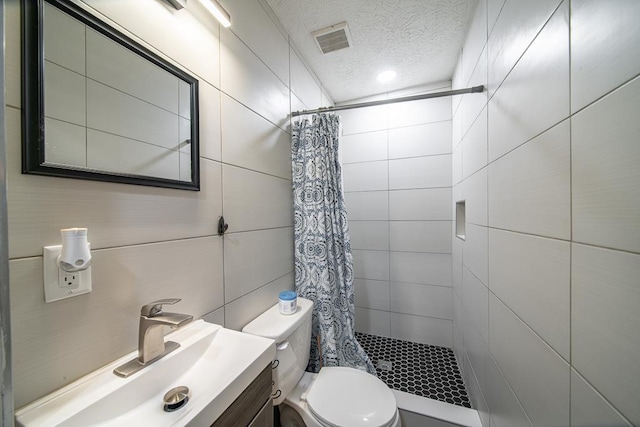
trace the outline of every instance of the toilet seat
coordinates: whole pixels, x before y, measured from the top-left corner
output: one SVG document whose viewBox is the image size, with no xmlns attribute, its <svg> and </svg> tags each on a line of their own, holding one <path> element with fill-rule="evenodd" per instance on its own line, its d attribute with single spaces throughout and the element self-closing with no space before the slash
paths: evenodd
<svg viewBox="0 0 640 427">
<path fill-rule="evenodd" d="M 333 427 L 347 426 L 352 427 L 366 426 L 387 427 L 392 425 L 396 422 L 397 414 L 397 406 L 393 393 L 381 380 L 367 373 L 353 368 L 343 367 L 323 367 L 307 392 L 306 400 L 310 411 L 322 424 Z"/>
</svg>

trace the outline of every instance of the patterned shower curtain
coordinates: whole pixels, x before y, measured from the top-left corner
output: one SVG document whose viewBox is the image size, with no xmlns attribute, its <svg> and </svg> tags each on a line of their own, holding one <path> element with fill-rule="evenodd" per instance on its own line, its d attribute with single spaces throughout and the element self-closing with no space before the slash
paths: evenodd
<svg viewBox="0 0 640 427">
<path fill-rule="evenodd" d="M 300 296 L 313 301 L 311 353 L 307 371 L 318 372 L 321 366 L 347 366 L 363 370 L 375 375 L 375 368 L 355 337 L 354 319 L 353 260 L 350 245 L 347 218 L 343 195 L 341 169 L 338 158 L 340 118 L 333 114 L 322 113 L 313 116 L 311 122 L 306 119 L 294 123 L 292 131 L 292 166 L 293 176 L 295 263 L 295 288 Z"/>
</svg>

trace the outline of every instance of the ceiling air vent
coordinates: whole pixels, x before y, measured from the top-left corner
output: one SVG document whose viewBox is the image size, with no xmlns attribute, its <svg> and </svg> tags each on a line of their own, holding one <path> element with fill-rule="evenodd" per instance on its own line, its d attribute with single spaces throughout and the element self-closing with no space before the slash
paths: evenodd
<svg viewBox="0 0 640 427">
<path fill-rule="evenodd" d="M 318 46 L 323 54 L 350 47 L 351 45 L 351 38 L 346 21 L 338 24 L 312 32 Z"/>
</svg>

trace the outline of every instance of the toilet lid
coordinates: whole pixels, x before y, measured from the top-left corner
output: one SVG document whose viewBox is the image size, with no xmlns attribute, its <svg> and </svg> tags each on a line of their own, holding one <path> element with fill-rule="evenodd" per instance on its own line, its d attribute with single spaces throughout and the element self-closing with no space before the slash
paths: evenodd
<svg viewBox="0 0 640 427">
<path fill-rule="evenodd" d="M 391 390 L 380 380 L 374 376 L 367 373 L 353 368 L 343 367 L 323 367 L 307 393 L 307 402 L 311 411 L 318 419 L 331 426 L 343 426 L 356 427 L 360 426 L 373 427 L 384 427 L 390 425 L 394 420 L 397 409 L 396 400 Z"/>
</svg>

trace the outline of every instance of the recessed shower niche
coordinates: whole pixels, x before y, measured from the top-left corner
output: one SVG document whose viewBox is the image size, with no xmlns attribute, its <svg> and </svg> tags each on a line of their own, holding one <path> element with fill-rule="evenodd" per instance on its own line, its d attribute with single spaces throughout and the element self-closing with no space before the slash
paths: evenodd
<svg viewBox="0 0 640 427">
<path fill-rule="evenodd" d="M 455 220 L 456 226 L 456 237 L 461 238 L 459 239 L 465 240 L 466 232 L 466 209 L 465 200 L 456 202 L 456 216 Z"/>
</svg>

